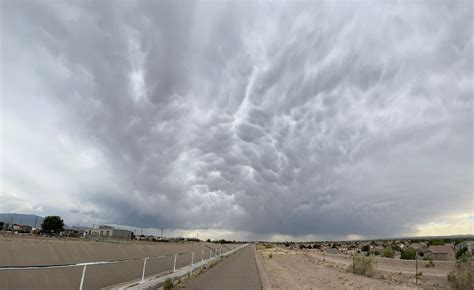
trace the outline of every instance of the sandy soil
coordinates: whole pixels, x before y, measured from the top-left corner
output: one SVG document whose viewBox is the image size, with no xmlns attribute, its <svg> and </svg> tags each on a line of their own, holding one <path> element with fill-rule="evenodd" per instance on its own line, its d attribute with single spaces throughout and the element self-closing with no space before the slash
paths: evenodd
<svg viewBox="0 0 474 290">
<path fill-rule="evenodd" d="M 352 261 L 341 256 L 323 255 L 318 252 L 296 250 L 292 251 L 282 248 L 265 249 L 259 246 L 256 255 L 260 269 L 263 284 L 265 288 L 294 289 L 323 288 L 352 289 L 416 289 L 414 271 L 411 274 L 411 264 L 406 265 L 405 261 L 389 259 L 384 259 L 385 261 L 377 261 L 380 265 L 372 278 L 354 274 L 347 270 Z M 418 286 L 428 289 L 446 289 L 450 287 L 444 274 L 450 267 L 448 263 L 435 270 L 419 265 L 419 269 L 423 274 L 418 281 Z M 429 275 L 424 275 L 426 270 Z M 268 257 L 272 253 L 272 258 Z"/>
<path fill-rule="evenodd" d="M 209 256 L 209 248 L 218 248 L 218 244 L 189 242 L 177 243 L 161 243 L 137 241 L 91 241 L 80 239 L 66 239 L 5 235 L 0 235 L 0 266 L 59 264 L 102 261 L 122 259 L 129 259 L 195 251 L 195 259 L 201 259 L 201 251 L 205 250 L 205 256 Z M 77 267 L 75 268 L 19 270 L 0 270 L 0 289 L 77 289 L 79 286 L 82 269 Z M 143 260 L 128 262 L 123 262 L 115 264 L 88 266 L 86 272 L 85 289 L 96 289 L 140 278 L 143 267 Z M 174 256 L 147 261 L 146 276 L 171 270 L 173 266 Z M 191 264 L 191 254 L 184 254 L 177 257 L 177 268 Z"/>
</svg>

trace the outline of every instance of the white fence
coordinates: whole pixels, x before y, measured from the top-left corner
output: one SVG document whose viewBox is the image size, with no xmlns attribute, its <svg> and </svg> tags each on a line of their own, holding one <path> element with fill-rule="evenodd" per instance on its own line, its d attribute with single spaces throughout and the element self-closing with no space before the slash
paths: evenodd
<svg viewBox="0 0 474 290">
<path fill-rule="evenodd" d="M 120 289 L 128 288 L 133 289 L 138 289 L 155 286 L 169 278 L 173 279 L 179 277 L 192 273 L 195 269 L 201 269 L 206 265 L 215 261 L 221 257 L 226 256 L 247 245 L 245 244 L 233 249 L 225 246 L 216 249 L 210 248 L 207 250 L 201 250 L 201 255 L 196 255 L 196 251 L 176 253 L 166 255 L 145 257 L 141 258 L 91 262 L 71 264 L 42 265 L 30 266 L 0 266 L 0 271 L 4 270 L 13 271 L 51 269 L 68 268 L 82 268 L 79 289 L 83 290 L 87 276 L 87 272 L 88 266 L 115 264 L 142 260 L 141 268 L 141 279 L 138 279 L 113 286 L 109 285 L 105 288 Z M 173 263 L 173 268 L 165 271 L 146 276 L 147 265 L 152 261 L 162 259 L 170 258 L 174 256 Z M 190 264 L 177 268 L 177 261 L 178 257 L 183 255 L 191 255 Z"/>
</svg>

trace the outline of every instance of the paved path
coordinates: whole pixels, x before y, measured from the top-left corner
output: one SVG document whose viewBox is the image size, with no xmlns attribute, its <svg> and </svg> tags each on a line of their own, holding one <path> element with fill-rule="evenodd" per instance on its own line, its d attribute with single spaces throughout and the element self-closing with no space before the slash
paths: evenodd
<svg viewBox="0 0 474 290">
<path fill-rule="evenodd" d="M 255 258 L 255 245 L 249 245 L 233 254 L 223 261 L 219 263 L 208 271 L 191 280 L 185 287 L 189 289 L 262 289 Z"/>
</svg>

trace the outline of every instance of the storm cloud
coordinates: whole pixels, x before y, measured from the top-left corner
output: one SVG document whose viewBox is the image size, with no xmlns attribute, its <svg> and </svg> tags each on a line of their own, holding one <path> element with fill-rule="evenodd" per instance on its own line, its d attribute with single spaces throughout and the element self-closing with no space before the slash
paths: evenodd
<svg viewBox="0 0 474 290">
<path fill-rule="evenodd" d="M 125 225 L 190 229 L 223 229 L 257 234 L 390 236 L 414 232 L 416 225 L 442 220 L 446 216 L 473 213 L 473 9 L 471 1 L 300 2 L 82 1 L 8 1 L 1 1 L 1 47 L 2 207 L 2 211 L 58 212 L 76 221 L 100 220 Z"/>
</svg>

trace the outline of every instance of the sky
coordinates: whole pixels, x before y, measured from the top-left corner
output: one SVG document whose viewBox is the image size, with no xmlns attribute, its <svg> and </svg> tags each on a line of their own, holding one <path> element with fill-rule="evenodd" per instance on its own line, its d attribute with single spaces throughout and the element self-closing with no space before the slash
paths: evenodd
<svg viewBox="0 0 474 290">
<path fill-rule="evenodd" d="M 60 215 L 69 223 L 109 223 L 153 229 L 162 227 L 180 235 L 239 239 L 300 240 L 376 238 L 409 235 L 473 234 L 474 216 L 473 5 L 471 1 L 168 1 L 65 1 L 1 0 L 0 212 L 32 213 L 40 215 Z"/>
</svg>

